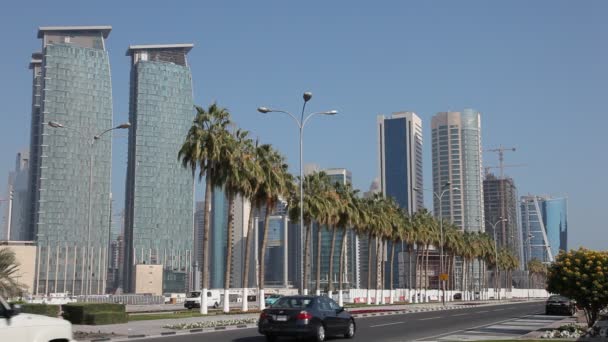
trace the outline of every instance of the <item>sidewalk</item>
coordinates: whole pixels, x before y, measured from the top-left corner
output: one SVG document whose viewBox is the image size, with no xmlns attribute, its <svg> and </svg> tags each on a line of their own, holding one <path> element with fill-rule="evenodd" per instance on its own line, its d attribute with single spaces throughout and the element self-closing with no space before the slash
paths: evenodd
<svg viewBox="0 0 608 342">
<path fill-rule="evenodd" d="M 165 319 L 128 322 L 130 323 L 93 326 L 85 325 L 73 325 L 76 339 L 82 340 L 99 341 L 118 340 L 131 338 L 194 333 L 252 327 L 256 326 L 255 321 L 259 317 L 259 313 L 245 314 L 215 315 L 174 319 Z M 413 312 L 462 309 L 475 305 L 499 305 L 512 303 L 517 301 L 474 301 L 472 302 L 448 302 L 445 307 L 440 303 L 405 304 L 401 305 L 372 305 L 347 309 L 356 317 L 362 317 L 399 314 Z M 216 323 L 221 321 L 228 321 L 220 327 L 199 328 L 178 330 L 166 328 L 163 326 L 178 324 L 189 324 L 201 322 L 210 323 Z"/>
</svg>

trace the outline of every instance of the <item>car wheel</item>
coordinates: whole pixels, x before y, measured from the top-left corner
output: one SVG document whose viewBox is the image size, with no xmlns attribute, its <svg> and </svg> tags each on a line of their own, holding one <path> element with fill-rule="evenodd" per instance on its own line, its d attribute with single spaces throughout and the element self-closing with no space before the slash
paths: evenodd
<svg viewBox="0 0 608 342">
<path fill-rule="evenodd" d="M 344 337 L 348 339 L 352 339 L 355 335 L 356 331 L 356 327 L 354 321 L 351 319 L 349 322 L 346 332 L 344 335 Z"/>
<path fill-rule="evenodd" d="M 266 337 L 266 341 L 269 342 L 275 342 L 277 340 L 277 336 L 270 334 L 266 334 L 265 337 Z"/>
<path fill-rule="evenodd" d="M 326 338 L 324 326 L 322 324 L 318 324 L 316 327 L 315 332 L 315 341 L 320 342 L 321 342 L 325 341 L 325 337 Z"/>
</svg>

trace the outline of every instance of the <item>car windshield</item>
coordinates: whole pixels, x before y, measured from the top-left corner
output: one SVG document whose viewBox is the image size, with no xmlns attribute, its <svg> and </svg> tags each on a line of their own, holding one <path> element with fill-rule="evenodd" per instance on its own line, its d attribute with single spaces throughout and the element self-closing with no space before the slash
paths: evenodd
<svg viewBox="0 0 608 342">
<path fill-rule="evenodd" d="M 290 297 L 283 297 L 278 300 L 274 305 L 273 303 L 273 308 L 287 308 L 302 309 L 311 307 L 313 302 L 312 298 Z"/>
<path fill-rule="evenodd" d="M 190 292 L 188 296 L 188 298 L 196 298 L 200 297 L 201 293 L 199 292 Z"/>
<path fill-rule="evenodd" d="M 568 301 L 570 300 L 566 297 L 562 296 L 552 296 L 547 300 L 554 301 Z"/>
</svg>

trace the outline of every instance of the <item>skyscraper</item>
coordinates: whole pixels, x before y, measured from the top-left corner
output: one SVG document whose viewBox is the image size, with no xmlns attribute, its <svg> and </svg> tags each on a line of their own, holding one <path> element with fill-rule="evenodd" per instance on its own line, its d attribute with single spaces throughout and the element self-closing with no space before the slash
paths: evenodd
<svg viewBox="0 0 608 342">
<path fill-rule="evenodd" d="M 398 112 L 387 118 L 382 115 L 378 116 L 379 148 L 379 170 L 381 191 L 385 196 L 394 198 L 401 208 L 411 214 L 423 206 L 423 192 L 414 189 L 422 190 L 423 184 L 423 172 L 422 149 L 423 145 L 421 120 L 414 112 Z"/>
<path fill-rule="evenodd" d="M 524 239 L 523 248 L 524 264 L 527 268 L 527 263 L 532 260 L 536 259 L 544 263 L 553 262 L 560 250 L 567 250 L 567 235 L 568 231 L 567 224 L 567 198 L 563 197 L 557 197 L 528 195 L 521 197 L 521 215 L 522 235 Z"/>
<path fill-rule="evenodd" d="M 379 137 L 379 163 L 380 185 L 383 194 L 394 199 L 402 209 L 411 215 L 419 209 L 423 208 L 423 165 L 422 150 L 423 146 L 422 125 L 421 119 L 414 112 L 398 112 L 387 118 L 382 115 L 377 117 Z M 395 261 L 393 265 L 393 283 L 395 287 L 403 287 L 409 278 L 409 269 Z M 386 255 L 390 255 L 391 249 L 395 247 L 395 258 L 402 263 L 406 260 L 405 255 L 408 254 L 403 243 L 396 245 L 389 242 L 387 248 Z M 382 260 L 388 263 L 385 275 L 385 284 L 390 282 L 390 266 L 387 260 Z"/>
<path fill-rule="evenodd" d="M 3 233 L 6 240 L 13 240 L 22 241 L 28 239 L 29 221 L 30 217 L 29 212 L 29 194 L 28 189 L 29 157 L 29 151 L 22 151 L 17 154 L 15 166 L 15 170 L 9 173 L 8 188 L 8 199 L 12 200 L 10 204 L 6 206 L 5 214 L 6 220 L 6 225 Z M 9 225 L 9 216 L 10 218 L 10 228 Z"/>
<path fill-rule="evenodd" d="M 441 212 L 443 218 L 452 222 L 465 231 L 484 231 L 484 214 L 482 176 L 481 125 L 480 113 L 470 109 L 466 109 L 462 112 L 444 112 L 436 114 L 432 119 L 431 125 L 432 135 L 433 185 L 434 192 L 439 194 L 445 190 L 449 189 L 442 198 Z M 438 198 L 434 196 L 434 212 L 439 214 L 440 206 Z M 449 183 L 450 188 L 445 186 Z"/>
<path fill-rule="evenodd" d="M 125 257 L 124 280 L 127 291 L 133 291 L 133 273 L 135 264 L 163 264 L 163 292 L 184 292 L 191 267 L 194 234 L 193 229 L 193 176 L 190 170 L 184 169 L 177 159 L 177 154 L 190 127 L 194 116 L 191 71 L 186 57 L 193 44 L 176 44 L 172 45 L 140 45 L 130 46 L 127 53 L 132 63 L 131 74 L 129 115 L 132 126 L 129 133 L 128 160 L 125 203 Z"/>
<path fill-rule="evenodd" d="M 37 240 L 38 248 L 35 293 L 69 292 L 76 295 L 87 293 L 102 293 L 105 289 L 108 254 L 108 235 L 110 213 L 111 149 L 111 136 L 106 136 L 94 142 L 93 137 L 101 131 L 112 127 L 112 100 L 109 58 L 104 44 L 111 30 L 110 26 L 69 26 L 65 27 L 40 27 L 37 36 L 42 39 L 42 54 L 34 54 L 30 66 L 34 73 L 30 156 L 31 162 L 30 197 L 33 220 L 28 236 Z M 50 120 L 60 123 L 65 128 L 54 128 L 47 125 Z M 95 160 L 91 175 L 81 170 L 89 170 L 91 160 Z"/>
<path fill-rule="evenodd" d="M 521 236 L 519 227 L 518 202 L 517 190 L 512 178 L 499 178 L 489 172 L 485 178 L 483 183 L 484 195 L 484 214 L 486 218 L 485 229 L 491 237 L 495 237 L 499 248 L 508 248 L 518 260 L 523 261 L 520 254 L 521 248 Z M 493 225 L 496 224 L 496 232 L 494 232 Z"/>
</svg>

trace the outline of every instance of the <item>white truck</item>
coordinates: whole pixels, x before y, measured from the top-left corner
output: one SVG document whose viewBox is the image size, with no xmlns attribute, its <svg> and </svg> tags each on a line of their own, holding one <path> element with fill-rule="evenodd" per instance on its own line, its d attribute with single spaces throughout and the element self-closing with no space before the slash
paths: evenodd
<svg viewBox="0 0 608 342">
<path fill-rule="evenodd" d="M 0 296 L 0 341 L 10 341 L 53 342 L 69 342 L 73 341 L 72 326 L 70 322 L 62 319 L 32 314 L 20 313 L 17 305 L 9 304 Z"/>
<path fill-rule="evenodd" d="M 193 291 L 188 293 L 184 302 L 184 307 L 188 309 L 196 308 L 200 308 L 201 304 L 201 291 Z M 207 306 L 209 307 L 218 308 L 222 303 L 223 295 L 221 295 L 219 290 L 207 290 Z"/>
</svg>

